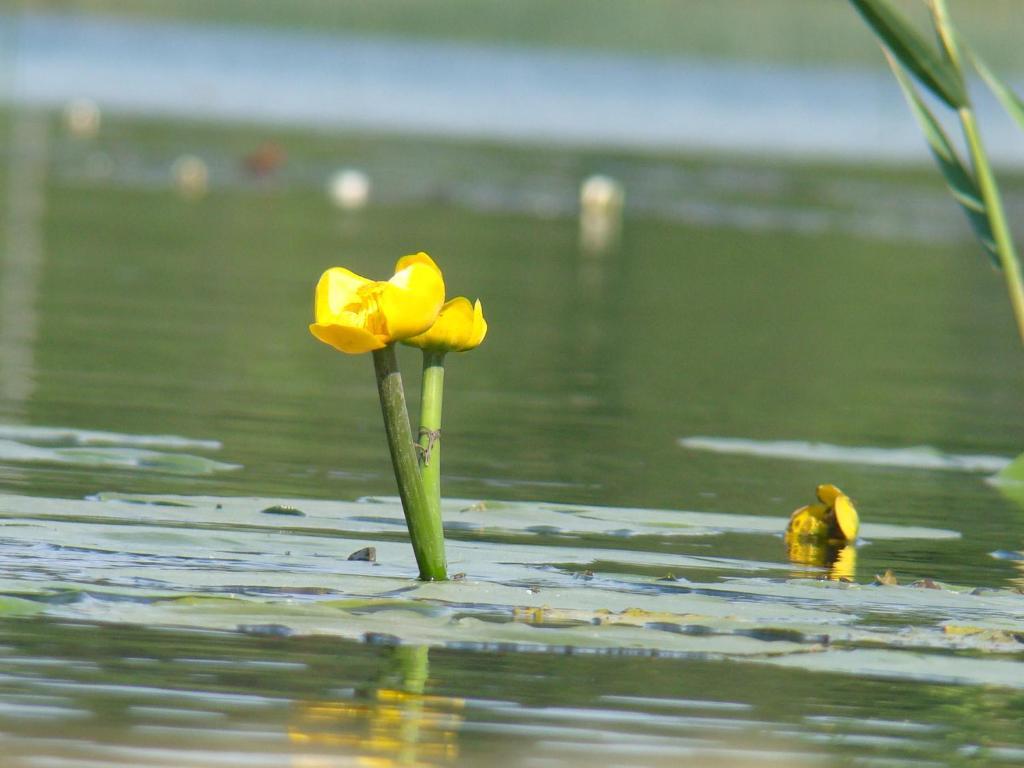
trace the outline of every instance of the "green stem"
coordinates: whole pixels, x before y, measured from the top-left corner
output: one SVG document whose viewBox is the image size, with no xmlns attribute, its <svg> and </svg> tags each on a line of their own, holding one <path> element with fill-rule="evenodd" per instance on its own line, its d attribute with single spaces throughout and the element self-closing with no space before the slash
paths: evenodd
<svg viewBox="0 0 1024 768">
<path fill-rule="evenodd" d="M 433 512 L 440 518 L 440 495 L 441 433 L 445 352 L 423 350 L 423 372 L 421 390 L 420 431 L 419 437 L 420 455 L 420 472 L 427 497 Z"/>
<path fill-rule="evenodd" d="M 405 517 L 421 578 L 426 581 L 447 579 L 443 532 L 439 515 L 433 513 L 420 477 L 401 377 L 393 344 L 373 352 L 377 384 L 390 453 Z"/>
<path fill-rule="evenodd" d="M 984 150 L 973 112 L 968 106 L 959 110 L 959 116 L 970 151 L 974 168 L 992 229 L 996 247 L 1021 341 L 1024 343 L 1024 281 L 1022 281 L 1021 268 L 1003 206 L 998 186 Z"/>
<path fill-rule="evenodd" d="M 957 112 L 970 153 L 972 164 L 991 228 L 1020 338 L 1024 344 L 1024 282 L 1019 261 L 997 183 L 986 153 L 969 98 Z M 954 27 L 948 13 L 946 0 L 932 0 L 932 10 L 936 28 L 947 54 L 957 70 L 961 72 L 961 55 Z"/>
</svg>

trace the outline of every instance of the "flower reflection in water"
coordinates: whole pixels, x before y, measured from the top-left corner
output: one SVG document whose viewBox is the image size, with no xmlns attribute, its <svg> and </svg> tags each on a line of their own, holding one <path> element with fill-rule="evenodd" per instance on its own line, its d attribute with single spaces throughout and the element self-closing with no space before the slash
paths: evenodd
<svg viewBox="0 0 1024 768">
<path fill-rule="evenodd" d="M 463 700 L 424 694 L 428 671 L 428 648 L 424 646 L 399 646 L 394 649 L 391 669 L 377 688 L 354 692 L 351 699 L 299 703 L 289 731 L 290 740 L 299 753 L 292 758 L 293 768 L 334 768 L 342 766 L 363 766 L 377 768 L 396 766 L 427 768 L 454 764 L 458 756 L 458 733 L 462 720 Z"/>
<path fill-rule="evenodd" d="M 856 548 L 851 544 L 833 540 L 828 540 L 787 537 L 787 554 L 791 563 L 828 568 L 828 578 L 832 580 L 856 581 Z M 805 576 L 808 574 L 802 573 L 796 575 Z"/>
</svg>

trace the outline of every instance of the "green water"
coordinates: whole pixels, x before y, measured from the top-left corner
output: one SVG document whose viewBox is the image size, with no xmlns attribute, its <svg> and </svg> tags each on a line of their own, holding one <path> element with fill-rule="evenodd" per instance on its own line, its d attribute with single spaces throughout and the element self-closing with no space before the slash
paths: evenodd
<svg viewBox="0 0 1024 768">
<path fill-rule="evenodd" d="M 928 445 L 939 455 L 1014 457 L 1024 446 L 1019 394 L 1024 365 L 999 276 L 989 270 L 930 169 L 900 171 L 447 144 L 443 142 L 277 134 L 288 164 L 266 179 L 247 176 L 240 159 L 269 133 L 112 120 L 95 141 L 72 140 L 45 114 L 41 144 L 27 149 L 9 138 L 1 179 L 40 177 L 37 206 L 4 205 L 9 255 L 1 280 L 22 280 L 17 331 L 4 337 L 0 496 L 0 633 L 0 724 L 9 765 L 182 765 L 242 765 L 352 765 L 358 756 L 403 764 L 666 764 L 687 758 L 704 763 L 974 764 L 1019 763 L 1021 601 L 1013 553 L 1020 545 L 1022 508 L 978 471 L 764 457 L 683 447 L 681 437 L 743 438 L 765 446 L 789 439 L 886 450 Z M 330 265 L 385 278 L 398 255 L 427 249 L 444 269 L 450 293 L 482 297 L 491 332 L 481 349 L 450 359 L 445 417 L 445 495 L 453 565 L 464 581 L 418 586 L 393 502 L 352 502 L 394 493 L 369 359 L 340 356 L 308 335 L 313 282 Z M 790 565 L 780 536 L 787 515 L 822 482 L 836 483 L 855 498 L 865 527 L 851 584 L 820 581 L 825 572 Z M 575 206 L 579 180 L 599 170 L 623 180 L 629 201 L 621 241 L 595 253 L 581 250 Z M 339 213 L 322 192 L 328 173 L 344 164 L 364 168 L 375 184 L 366 211 Z M 169 165 L 185 151 L 207 159 L 213 187 L 202 200 L 181 199 L 169 182 Z M 905 584 L 933 578 L 949 590 L 869 586 L 887 568 Z M 409 391 L 417 391 L 417 354 L 401 353 Z M 365 545 L 378 547 L 377 566 L 343 559 Z M 303 518 L 261 513 L 278 500 L 300 508 Z M 1010 208 L 1020 211 L 1024 186 L 1011 179 Z"/>
</svg>

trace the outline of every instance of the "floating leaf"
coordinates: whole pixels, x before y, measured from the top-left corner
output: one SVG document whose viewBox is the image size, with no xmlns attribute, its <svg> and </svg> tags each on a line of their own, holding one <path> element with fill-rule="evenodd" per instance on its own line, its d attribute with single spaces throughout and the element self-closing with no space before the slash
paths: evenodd
<svg viewBox="0 0 1024 768">
<path fill-rule="evenodd" d="M 1001 264 L 987 211 L 979 188 L 972 174 L 965 166 L 938 121 L 926 105 L 898 63 L 888 56 L 891 68 L 918 123 L 953 196 L 963 209 L 971 226 L 993 264 L 999 269 Z"/>
<path fill-rule="evenodd" d="M 825 443 L 788 440 L 764 441 L 741 438 L 703 436 L 680 437 L 677 443 L 684 448 L 725 454 L 755 456 L 778 459 L 789 459 L 804 462 L 810 461 L 890 467 L 973 472 L 998 472 L 1010 463 L 1010 459 L 1000 456 L 944 453 L 930 446 L 916 446 L 901 448 L 885 448 L 866 446 L 844 446 Z"/>
<path fill-rule="evenodd" d="M 1024 453 L 1022 453 L 995 475 L 991 480 L 997 484 L 1024 484 Z"/>
<path fill-rule="evenodd" d="M 418 582 L 408 544 L 393 535 L 403 518 L 398 499 L 351 502 L 293 499 L 107 494 L 84 500 L 5 495 L 0 495 L 0 613 L 33 612 L 61 619 L 237 631 L 276 638 L 315 634 L 393 645 L 410 643 L 464 649 L 510 648 L 559 652 L 578 648 L 590 653 L 700 654 L 758 661 L 788 657 L 798 669 L 802 658 L 845 672 L 847 656 L 862 646 L 886 650 L 890 677 L 927 676 L 940 657 L 944 676 L 950 650 L 1024 654 L 1024 645 L 1008 645 L 995 633 L 964 635 L 942 631 L 944 625 L 969 626 L 1024 635 L 1019 594 L 1006 589 L 974 593 L 952 586 L 941 589 L 877 589 L 856 583 L 854 547 L 845 547 L 826 557 L 831 581 L 786 576 L 824 575 L 784 563 L 775 537 L 783 524 L 781 518 L 560 504 L 446 499 L 445 518 L 464 522 L 467 535 L 450 539 L 450 558 L 467 576 L 446 582 Z M 680 537 L 717 533 L 749 534 L 777 554 L 774 563 L 691 555 L 676 551 Z M 864 533 L 874 539 L 951 538 L 952 532 L 869 524 Z M 345 561 L 344 554 L 369 544 L 377 551 L 381 565 Z M 959 677 L 991 679 L 994 660 L 978 660 Z M 261 513 L 274 505 L 303 508 L 305 518 Z M 618 531 L 674 541 L 672 548 L 639 546 L 643 541 Z M 527 530 L 538 525 L 570 535 L 535 534 Z M 896 633 L 881 616 L 891 616 L 906 628 Z M 654 578 L 668 572 L 686 577 L 669 582 Z"/>
<path fill-rule="evenodd" d="M 304 517 L 306 513 L 295 507 L 277 504 L 267 507 L 261 510 L 261 514 L 271 514 L 298 517 Z"/>
<path fill-rule="evenodd" d="M 204 475 L 241 469 L 240 465 L 222 462 L 191 454 L 162 452 L 145 449 L 110 447 L 98 447 L 94 448 L 64 448 L 52 449 L 56 462 L 74 464 L 83 466 L 148 471 L 182 475 Z"/>
<path fill-rule="evenodd" d="M 0 425 L 0 439 L 39 444 L 69 447 L 76 446 L 115 446 L 177 450 L 188 449 L 197 450 L 219 450 L 222 446 L 219 441 L 195 439 L 172 435 L 160 435 L 130 434 L 78 429 L 70 427 L 50 427 L 23 425 Z"/>
<path fill-rule="evenodd" d="M 182 475 L 204 475 L 240 469 L 240 465 L 217 461 L 204 457 L 190 454 L 120 446 L 55 447 L 32 445 L 0 437 L 0 460 L 20 463 L 74 465 L 84 467 L 123 469 Z"/>
<path fill-rule="evenodd" d="M 35 601 L 14 597 L 6 597 L 0 597 L 0 617 L 20 617 L 29 616 L 41 613 L 46 609 L 46 605 Z"/>
<path fill-rule="evenodd" d="M 933 93 L 953 109 L 958 109 L 968 103 L 962 75 L 949 59 L 943 56 L 924 40 L 909 22 L 895 10 L 887 0 L 849 0 L 892 54 Z"/>
</svg>

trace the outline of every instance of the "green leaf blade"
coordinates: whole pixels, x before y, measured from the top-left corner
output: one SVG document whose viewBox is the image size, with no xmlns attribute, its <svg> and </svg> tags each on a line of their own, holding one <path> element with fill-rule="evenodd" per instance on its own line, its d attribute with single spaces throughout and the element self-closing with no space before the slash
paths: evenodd
<svg viewBox="0 0 1024 768">
<path fill-rule="evenodd" d="M 892 54 L 926 87 L 953 110 L 959 109 L 967 104 L 966 91 L 961 73 L 949 59 L 942 56 L 916 31 L 912 25 L 885 0 L 849 0 L 854 7 Z"/>
<path fill-rule="evenodd" d="M 979 56 L 971 52 L 971 58 L 977 70 L 993 93 L 1001 103 L 1007 113 L 1015 120 L 1022 130 L 1024 130 L 1024 100 L 991 70 Z"/>
<path fill-rule="evenodd" d="M 1002 268 L 990 220 L 979 187 L 972 174 L 964 165 L 941 125 L 924 101 L 898 62 L 889 56 L 889 63 L 909 105 L 927 141 L 933 156 L 954 198 L 963 209 L 970 225 L 988 257 L 997 269 Z"/>
</svg>

